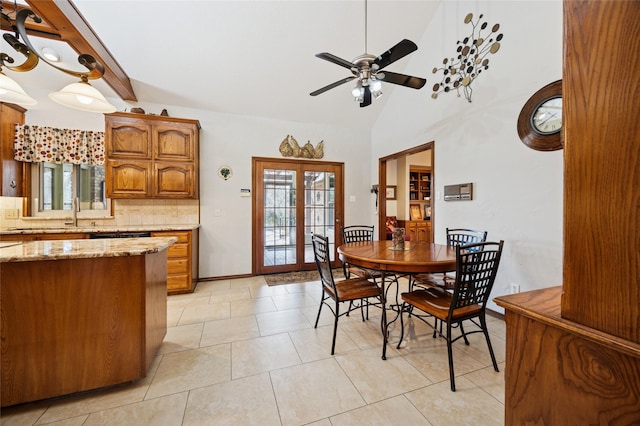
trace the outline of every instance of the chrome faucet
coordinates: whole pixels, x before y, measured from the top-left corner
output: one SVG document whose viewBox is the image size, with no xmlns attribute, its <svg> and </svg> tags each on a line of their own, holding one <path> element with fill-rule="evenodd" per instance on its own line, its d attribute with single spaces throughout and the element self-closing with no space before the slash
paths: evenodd
<svg viewBox="0 0 640 426">
<path fill-rule="evenodd" d="M 79 201 L 77 197 L 72 198 L 72 217 L 68 219 L 65 221 L 65 225 L 71 225 L 76 228 L 78 224 L 77 220 L 77 214 L 79 210 Z"/>
</svg>

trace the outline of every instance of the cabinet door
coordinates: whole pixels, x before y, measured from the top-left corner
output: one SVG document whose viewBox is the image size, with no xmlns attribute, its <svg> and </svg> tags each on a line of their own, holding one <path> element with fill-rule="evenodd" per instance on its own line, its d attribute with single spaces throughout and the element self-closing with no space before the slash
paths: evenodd
<svg viewBox="0 0 640 426">
<path fill-rule="evenodd" d="M 153 197 L 172 198 L 196 198 L 194 183 L 195 181 L 195 169 L 193 165 L 186 163 L 184 164 L 172 162 L 154 162 L 154 176 L 155 180 Z"/>
<path fill-rule="evenodd" d="M 1 179 L 1 191 L 0 195 L 4 196 L 17 197 L 27 196 L 25 189 L 25 180 L 28 176 L 28 164 L 14 160 L 14 146 L 15 124 L 24 124 L 24 114 L 26 110 L 14 104 L 10 104 L 0 103 L 0 161 L 2 166 Z"/>
<path fill-rule="evenodd" d="M 417 242 L 418 235 L 417 234 L 417 229 L 414 222 L 410 221 L 405 221 L 403 225 L 405 228 L 405 234 L 409 236 L 409 241 L 413 242 Z"/>
<path fill-rule="evenodd" d="M 146 161 L 119 161 L 111 160 L 107 162 L 106 173 L 106 189 L 108 197 L 119 198 L 138 198 L 151 196 L 151 186 L 152 182 L 151 175 L 151 163 Z"/>
<path fill-rule="evenodd" d="M 426 222 L 422 223 L 417 221 L 416 226 L 417 242 L 426 242 L 429 240 L 428 235 L 428 230 Z"/>
<path fill-rule="evenodd" d="M 154 159 L 165 161 L 194 161 L 195 157 L 196 131 L 196 125 L 185 123 L 168 123 L 166 124 L 156 124 L 153 131 L 154 145 Z"/>
<path fill-rule="evenodd" d="M 151 135 L 151 125 L 143 120 L 137 118 L 121 117 L 112 117 L 106 116 L 105 142 L 107 158 L 140 159 L 151 159 L 152 140 Z"/>
</svg>

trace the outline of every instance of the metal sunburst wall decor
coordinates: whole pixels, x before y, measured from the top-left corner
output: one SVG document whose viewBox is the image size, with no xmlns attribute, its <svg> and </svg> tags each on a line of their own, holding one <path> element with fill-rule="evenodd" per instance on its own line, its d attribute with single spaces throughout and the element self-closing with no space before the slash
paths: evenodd
<svg viewBox="0 0 640 426">
<path fill-rule="evenodd" d="M 471 35 L 457 42 L 457 58 L 444 58 L 442 67 L 433 69 L 433 74 L 443 70 L 442 82 L 434 84 L 432 98 L 436 99 L 440 93 L 447 93 L 454 90 L 460 95 L 461 89 L 467 101 L 471 102 L 472 89 L 471 84 L 480 74 L 483 70 L 487 70 L 489 66 L 488 55 L 498 53 L 503 34 L 496 34 L 500 28 L 499 23 L 494 24 L 489 34 L 483 37 L 482 33 L 488 26 L 486 20 L 480 24 L 483 14 L 479 15 L 478 19 L 473 23 L 473 13 L 467 13 L 463 23 L 472 25 Z"/>
</svg>

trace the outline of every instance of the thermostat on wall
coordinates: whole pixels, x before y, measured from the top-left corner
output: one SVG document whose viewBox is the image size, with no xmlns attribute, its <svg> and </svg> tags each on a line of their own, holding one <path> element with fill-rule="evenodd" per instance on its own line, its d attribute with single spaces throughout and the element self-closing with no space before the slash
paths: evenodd
<svg viewBox="0 0 640 426">
<path fill-rule="evenodd" d="M 444 188 L 444 201 L 451 201 L 472 200 L 473 198 L 472 194 L 473 184 L 471 183 L 463 183 L 465 184 L 447 185 Z"/>
</svg>

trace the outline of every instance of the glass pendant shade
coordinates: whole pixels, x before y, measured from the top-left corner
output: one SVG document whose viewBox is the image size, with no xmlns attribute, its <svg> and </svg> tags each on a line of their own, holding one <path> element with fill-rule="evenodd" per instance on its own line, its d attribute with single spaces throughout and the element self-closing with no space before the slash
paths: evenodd
<svg viewBox="0 0 640 426">
<path fill-rule="evenodd" d="M 61 90 L 57 92 L 49 94 L 49 98 L 56 103 L 72 108 L 84 111 L 102 113 L 111 113 L 116 111 L 116 107 L 109 103 L 100 92 L 88 83 L 82 81 L 77 83 L 73 83 L 66 86 Z"/>
<path fill-rule="evenodd" d="M 0 101 L 17 104 L 24 106 L 28 106 L 37 104 L 37 101 L 29 96 L 20 86 L 20 85 L 1 71 L 0 72 Z"/>
</svg>

